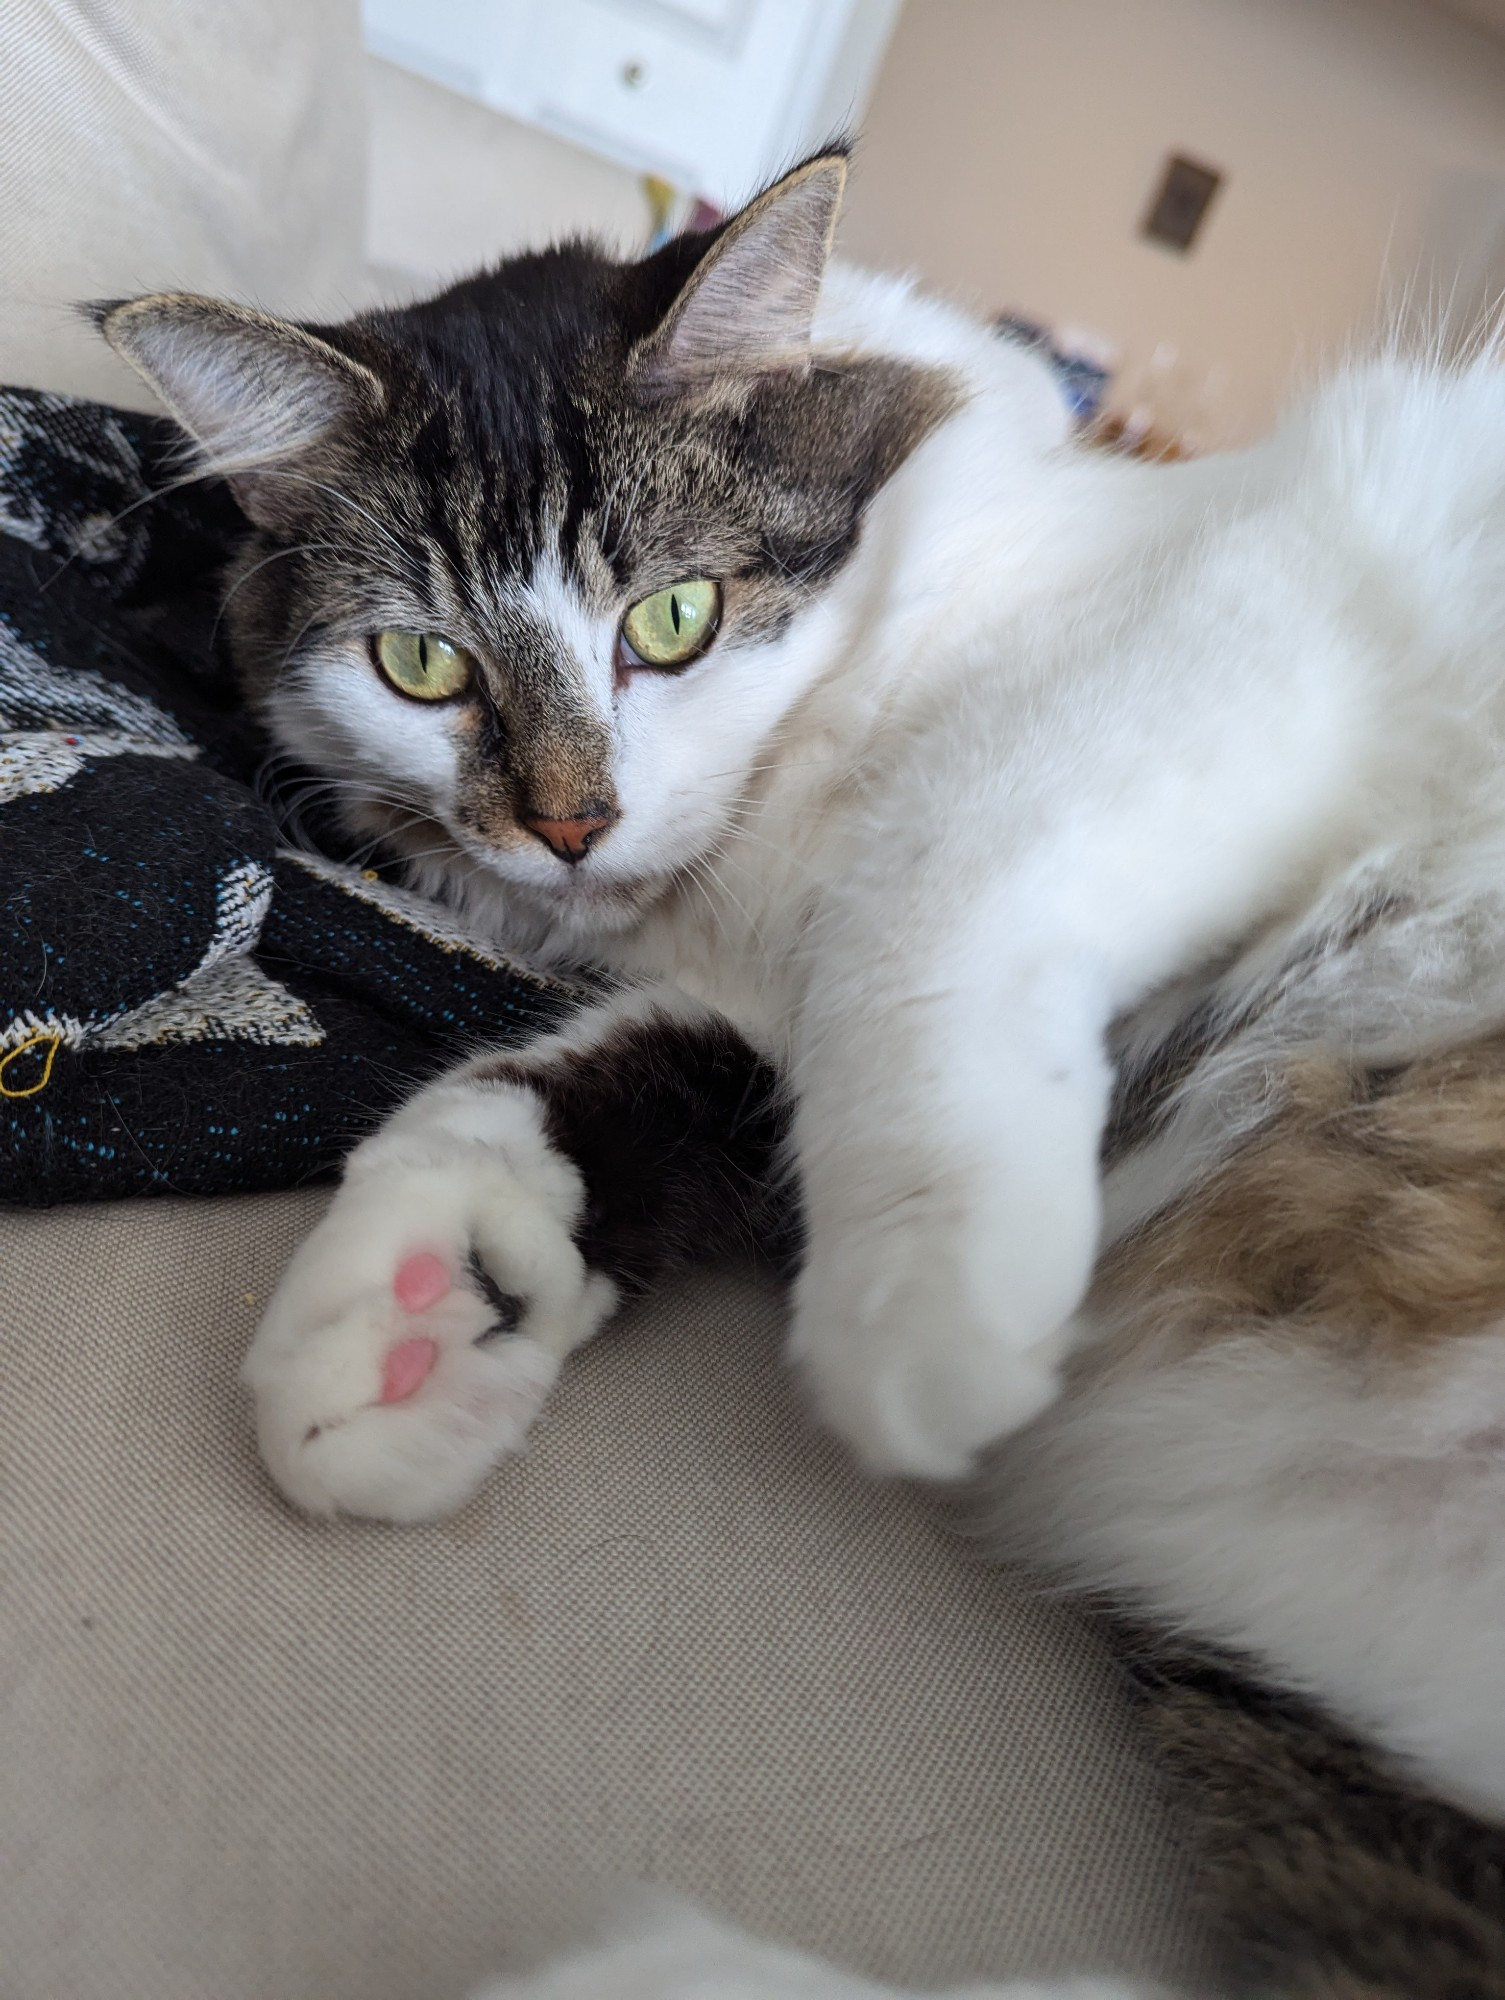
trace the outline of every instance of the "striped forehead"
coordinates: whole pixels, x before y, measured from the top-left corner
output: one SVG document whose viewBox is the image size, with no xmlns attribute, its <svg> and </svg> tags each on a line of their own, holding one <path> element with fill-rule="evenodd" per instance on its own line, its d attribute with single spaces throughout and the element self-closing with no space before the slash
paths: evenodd
<svg viewBox="0 0 1505 2000">
<path fill-rule="evenodd" d="M 560 577 L 570 578 L 589 596 L 598 597 L 611 586 L 611 566 L 603 555 L 603 527 L 609 527 L 611 508 L 602 495 L 631 485 L 627 470 L 615 472 L 607 448 L 612 427 L 601 424 L 599 440 L 584 436 L 579 420 L 554 422 L 542 407 L 531 435 L 520 437 L 516 426 L 509 426 L 505 454 L 470 413 L 449 406 L 440 422 L 428 422 L 406 456 L 409 474 L 393 497 L 406 536 L 421 543 L 432 586 L 436 567 L 452 578 L 474 615 L 484 616 L 486 604 L 507 599 L 538 576 L 546 597 L 553 601 Z"/>
<path fill-rule="evenodd" d="M 538 554 L 527 577 L 505 581 L 489 605 L 484 628 L 495 635 L 497 653 L 514 671 L 525 663 L 533 670 L 598 685 L 609 703 L 611 684 L 611 655 L 616 623 L 610 606 L 592 601 L 579 576 L 561 561 L 556 550 L 546 545 Z"/>
</svg>

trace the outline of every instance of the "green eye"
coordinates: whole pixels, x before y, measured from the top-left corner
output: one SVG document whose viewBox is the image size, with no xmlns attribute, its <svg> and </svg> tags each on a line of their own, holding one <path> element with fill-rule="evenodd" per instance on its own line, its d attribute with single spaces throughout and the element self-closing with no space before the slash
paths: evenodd
<svg viewBox="0 0 1505 2000">
<path fill-rule="evenodd" d="M 394 689 L 407 697 L 430 702 L 449 700 L 464 692 L 471 682 L 474 666 L 473 656 L 438 634 L 388 630 L 375 635 L 371 643 L 375 665 Z"/>
<path fill-rule="evenodd" d="M 703 652 L 715 636 L 721 612 L 721 589 L 715 581 L 692 578 L 659 591 L 630 607 L 624 619 L 620 638 L 633 663 L 660 668 L 683 666 Z"/>
</svg>

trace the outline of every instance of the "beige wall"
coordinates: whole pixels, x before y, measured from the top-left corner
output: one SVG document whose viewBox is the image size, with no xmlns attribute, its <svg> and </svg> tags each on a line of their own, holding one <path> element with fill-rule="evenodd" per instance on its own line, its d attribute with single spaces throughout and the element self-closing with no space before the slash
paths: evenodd
<svg viewBox="0 0 1505 2000">
<path fill-rule="evenodd" d="M 1458 288 L 1465 313 L 1505 281 L 1505 43 L 1420 0 L 907 0 L 870 107 L 842 239 L 848 253 L 880 265 L 904 267 L 986 309 L 1019 308 L 1105 335 L 1121 348 L 1120 398 L 1134 399 L 1158 344 L 1175 345 L 1178 366 L 1152 388 L 1168 420 L 1214 441 L 1261 427 L 1294 378 L 1375 327 L 1412 281 Z M 642 241 L 648 215 L 635 175 L 380 62 L 371 62 L 370 253 L 423 285 L 567 229 L 592 228 L 630 247 Z M 1140 241 L 1137 228 L 1166 152 L 1202 156 L 1228 173 L 1198 246 L 1185 258 Z"/>
<path fill-rule="evenodd" d="M 1194 405 L 1210 370 L 1226 371 L 1227 385 L 1203 427 L 1232 436 L 1262 424 L 1292 377 L 1374 325 L 1410 278 L 1466 268 L 1463 293 L 1505 280 L 1491 248 L 1505 229 L 1505 46 L 1445 13 L 1404 0 L 908 0 L 876 89 L 844 231 L 844 248 L 867 261 L 915 268 L 929 281 L 991 309 L 1017 307 L 1096 330 L 1121 344 L 1130 389 L 1158 342 L 1176 343 L 1184 365 L 1166 400 Z M 1198 246 L 1185 258 L 1138 240 L 1137 228 L 1164 155 L 1172 149 L 1202 157 L 1229 175 Z"/>
</svg>

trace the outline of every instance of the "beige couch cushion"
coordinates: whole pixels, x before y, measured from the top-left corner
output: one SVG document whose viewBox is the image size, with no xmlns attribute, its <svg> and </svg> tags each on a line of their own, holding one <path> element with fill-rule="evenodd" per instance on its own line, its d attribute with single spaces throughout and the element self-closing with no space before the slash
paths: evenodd
<svg viewBox="0 0 1505 2000">
<path fill-rule="evenodd" d="M 5 0 L 0 21 L 0 379 L 149 409 L 156 406 L 139 381 L 72 310 L 77 301 L 162 289 L 220 292 L 276 310 L 343 317 L 364 293 L 365 100 L 359 56 L 359 0 Z"/>
<path fill-rule="evenodd" d="M 307 1522 L 284 1508 L 256 1465 L 235 1374 L 261 1298 L 321 1199 L 308 1194 L 200 1204 L 166 1201 L 42 1214 L 0 1213 L 0 1447 L 4 1599 L 0 1662 L 0 1988 L 10 2000 L 431 2000 L 455 1994 L 604 1881 L 650 1877 L 711 1900 L 747 1921 L 878 1971 L 924 1979 L 1081 1961 L 1175 1971 L 1193 1952 L 1168 1828 L 1095 1645 L 1068 1610 L 972 1563 L 904 1492 L 869 1487 L 801 1418 L 777 1361 L 778 1299 L 740 1275 L 696 1278 L 576 1358 L 530 1449 L 454 1522 L 418 1530 Z"/>
</svg>

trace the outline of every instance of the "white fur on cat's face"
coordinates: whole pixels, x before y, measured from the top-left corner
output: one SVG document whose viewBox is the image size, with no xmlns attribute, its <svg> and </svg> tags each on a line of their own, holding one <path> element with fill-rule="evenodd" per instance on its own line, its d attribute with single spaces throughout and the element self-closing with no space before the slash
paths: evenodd
<svg viewBox="0 0 1505 2000">
<path fill-rule="evenodd" d="M 619 682 L 614 670 L 619 619 L 594 617 L 556 565 L 519 593 L 519 607 L 555 635 L 559 655 L 572 661 L 578 692 L 610 737 L 619 819 L 575 865 L 563 863 L 542 841 L 504 847 L 481 842 L 456 810 L 460 743 L 452 707 L 419 705 L 395 693 L 372 668 L 366 645 L 354 638 L 308 651 L 279 690 L 268 715 L 283 747 L 336 782 L 357 825 L 362 790 L 380 804 L 403 799 L 436 824 L 454 847 L 438 844 L 426 826 L 402 843 L 415 883 L 436 892 L 455 891 L 480 908 L 498 904 L 536 942 L 577 943 L 625 927 L 669 880 L 710 852 L 735 822 L 737 801 L 780 724 L 839 651 L 848 618 L 841 588 L 803 610 L 773 642 L 740 643 L 732 630 L 681 673 L 632 672 Z M 388 598 L 372 616 L 395 625 L 413 622 L 414 609 Z"/>
<path fill-rule="evenodd" d="M 375 583 L 362 629 L 303 648 L 266 703 L 267 717 L 283 748 L 333 781 L 348 819 L 373 835 L 390 827 L 382 808 L 398 802 L 427 819 L 394 843 L 415 886 L 460 902 L 522 946 L 566 954 L 630 927 L 673 880 L 694 875 L 742 825 L 749 790 L 783 756 L 797 710 L 840 662 L 868 659 L 875 687 L 891 665 L 895 632 L 912 631 L 912 653 L 954 652 L 958 635 L 937 615 L 984 561 L 996 567 L 1003 588 L 1018 587 L 1016 564 L 1029 574 L 1049 567 L 1043 552 L 990 544 L 986 498 L 1002 483 L 1022 487 L 1067 434 L 1066 409 L 1044 365 L 895 281 L 834 267 L 828 274 L 814 330 L 815 350 L 890 352 L 908 364 L 984 387 L 992 410 L 985 462 L 977 460 L 968 434 L 946 430 L 923 445 L 872 502 L 856 551 L 833 579 L 802 601 L 776 637 L 742 630 L 734 604 L 709 650 L 680 672 L 615 672 L 617 634 L 631 599 L 623 594 L 603 612 L 557 558 L 539 564 L 527 585 L 510 586 L 515 611 L 543 633 L 582 706 L 608 736 L 619 819 L 572 867 L 536 839 L 499 845 L 479 839 L 458 808 L 459 731 L 452 707 L 419 705 L 393 692 L 371 667 L 365 633 L 382 626 L 411 627 L 423 620 L 422 606 L 403 593 L 400 569 Z M 443 624 L 454 642 L 483 649 L 488 635 L 471 628 L 458 591 Z M 978 494 L 976 535 L 958 531 L 955 492 L 968 486 Z M 934 512 L 946 522 L 932 546 L 913 539 L 913 517 Z M 895 562 L 894 525 L 906 541 L 903 563 Z M 685 574 L 695 569 L 695 551 L 685 551 Z M 363 816 L 363 793 L 379 810 Z"/>
<path fill-rule="evenodd" d="M 729 807 L 776 724 L 830 662 L 842 620 L 822 613 L 859 547 L 868 506 L 956 407 L 962 374 L 863 337 L 822 344 L 815 320 L 847 162 L 839 146 L 796 167 L 725 223 L 625 261 L 582 241 L 511 259 L 426 301 L 315 330 L 212 300 L 163 293 L 106 311 L 104 332 L 158 388 L 254 524 L 228 593 L 234 653 L 283 750 L 327 779 L 339 814 L 449 889 L 489 879 L 545 934 L 612 931 L 727 831 Z M 716 585 L 721 605 L 705 655 L 655 670 L 624 642 L 631 606 L 692 578 Z M 380 678 L 391 633 L 432 637 L 470 656 L 466 676 L 396 692 Z"/>
</svg>

